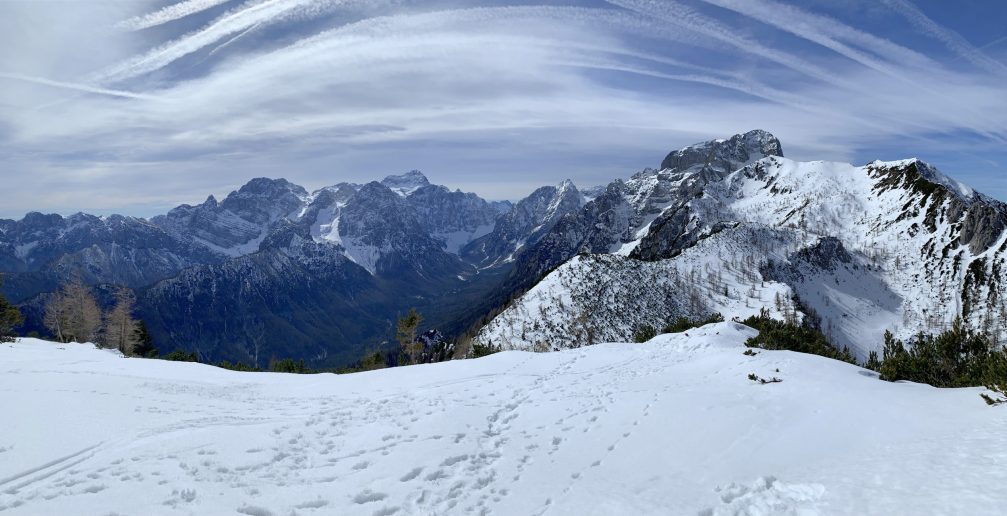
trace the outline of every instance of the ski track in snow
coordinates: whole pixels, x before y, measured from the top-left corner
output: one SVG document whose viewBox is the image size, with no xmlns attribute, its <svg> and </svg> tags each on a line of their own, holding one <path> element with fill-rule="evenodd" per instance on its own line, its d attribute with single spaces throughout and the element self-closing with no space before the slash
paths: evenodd
<svg viewBox="0 0 1007 516">
<path fill-rule="evenodd" d="M 481 359 L 340 376 L 237 373 L 195 364 L 127 359 L 83 345 L 58 346 L 28 339 L 0 349 L 0 410 L 7 418 L 0 439 L 0 514 L 243 514 L 252 516 L 300 514 L 422 515 L 789 514 L 996 513 L 1007 498 L 1007 439 L 1001 435 L 1007 412 L 984 406 L 975 389 L 937 390 L 922 385 L 885 383 L 857 367 L 808 355 L 763 351 L 755 357 L 742 356 L 743 342 L 753 331 L 730 322 L 657 338 L 646 344 L 606 344 L 554 353 L 505 352 Z M 781 384 L 757 386 L 745 378 L 749 372 L 783 377 Z"/>
</svg>

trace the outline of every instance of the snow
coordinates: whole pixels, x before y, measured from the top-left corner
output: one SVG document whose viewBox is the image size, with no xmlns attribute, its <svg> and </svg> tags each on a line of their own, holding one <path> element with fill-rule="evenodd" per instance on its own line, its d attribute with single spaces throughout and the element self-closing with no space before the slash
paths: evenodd
<svg viewBox="0 0 1007 516">
<path fill-rule="evenodd" d="M 1003 432 L 1007 411 L 985 406 L 975 389 L 936 389 L 919 384 L 882 382 L 863 369 L 825 358 L 782 351 L 761 351 L 755 358 L 742 355 L 743 341 L 755 331 L 729 321 L 655 339 L 645 344 L 605 344 L 554 353 L 501 352 L 486 358 L 338 376 L 231 372 L 197 364 L 123 358 L 82 345 L 58 345 L 30 339 L 0 347 L 0 413 L 5 414 L 0 439 L 0 513 L 5 515 L 72 514 L 424 515 L 433 514 L 561 515 L 664 514 L 1000 514 L 1007 499 L 1007 439 Z M 746 378 L 749 373 L 783 378 L 782 384 L 757 385 Z"/>
<path fill-rule="evenodd" d="M 366 269 L 372 275 L 376 274 L 377 266 L 377 262 L 388 252 L 393 249 L 387 248 L 382 248 L 360 242 L 357 238 L 345 237 L 341 239 L 341 244 L 345 250 L 344 255 L 352 261 Z"/>
<path fill-rule="evenodd" d="M 553 270 L 536 286 L 522 295 L 479 331 L 478 340 L 518 349 L 574 347 L 588 341 L 578 331 L 608 339 L 627 339 L 638 325 L 662 326 L 670 317 L 702 317 L 713 311 L 742 318 L 765 307 L 779 314 L 779 299 L 788 300 L 796 293 L 803 305 L 813 309 L 830 341 L 849 348 L 862 362 L 872 350 L 880 351 L 886 329 L 905 340 L 920 331 L 937 332 L 962 313 L 966 273 L 978 259 L 990 278 L 1003 266 L 1006 232 L 997 236 L 997 243 L 975 252 L 959 238 L 963 225 L 951 220 L 954 213 L 996 203 L 953 181 L 929 165 L 916 159 L 862 165 L 822 161 L 800 162 L 772 155 L 747 165 L 705 186 L 701 196 L 687 200 L 691 218 L 686 229 L 703 241 L 677 256 L 644 264 L 626 259 L 586 262 L 575 259 Z M 650 230 L 656 215 L 671 209 L 665 193 L 679 188 L 693 173 L 670 174 L 649 170 L 627 181 L 626 203 L 609 212 L 613 220 L 630 221 L 630 231 L 606 251 L 620 257 L 630 256 Z M 975 282 L 969 292 L 972 310 L 964 317 L 973 327 L 1006 335 L 1004 326 L 996 323 L 1007 311 L 1002 301 L 1007 291 L 1002 284 Z M 958 198 L 923 196 L 911 189 L 883 185 L 886 169 L 904 167 L 914 163 L 921 175 L 962 195 Z M 850 259 L 823 269 L 820 264 L 801 262 L 801 253 L 830 237 L 837 238 Z M 787 280 L 763 275 L 766 260 L 795 269 Z M 725 222 L 745 229 L 717 231 L 713 224 Z M 691 290 L 700 294 L 690 307 L 680 306 Z M 631 210 L 647 216 L 630 218 Z"/>
<path fill-rule="evenodd" d="M 311 227 L 311 234 L 314 241 L 331 243 L 342 247 L 344 256 L 364 268 L 372 275 L 376 274 L 377 263 L 388 249 L 383 249 L 359 242 L 356 238 L 342 236 L 339 231 L 339 225 L 341 209 L 346 203 L 337 203 L 333 206 L 319 210 L 316 220 Z"/>
<path fill-rule="evenodd" d="M 470 242 L 492 232 L 495 225 L 492 223 L 477 226 L 471 230 L 460 230 L 452 232 L 435 232 L 430 234 L 433 238 L 444 243 L 446 251 L 453 254 L 458 254 L 461 248 Z"/>
</svg>

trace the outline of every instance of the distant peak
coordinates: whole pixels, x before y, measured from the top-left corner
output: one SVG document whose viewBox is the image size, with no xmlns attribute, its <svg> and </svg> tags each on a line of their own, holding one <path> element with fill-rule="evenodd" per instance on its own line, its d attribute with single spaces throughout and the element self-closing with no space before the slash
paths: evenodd
<svg viewBox="0 0 1007 516">
<path fill-rule="evenodd" d="M 398 175 L 390 175 L 384 178 L 380 183 L 402 196 L 407 196 L 422 187 L 430 185 L 429 181 L 423 173 L 418 170 L 413 170 L 404 174 Z"/>
<path fill-rule="evenodd" d="M 304 196 L 308 193 L 301 187 L 291 183 L 284 178 L 275 179 L 260 177 L 251 180 L 240 188 L 238 193 L 271 197 L 291 193 L 300 196 Z"/>
<path fill-rule="evenodd" d="M 718 139 L 697 143 L 669 153 L 661 163 L 661 169 L 666 170 L 671 169 L 682 172 L 694 167 L 711 168 L 722 174 L 728 173 L 747 164 L 769 156 L 783 157 L 782 146 L 779 140 L 769 132 L 761 129 L 755 129 L 741 134 L 737 134 L 727 139 Z"/>
<path fill-rule="evenodd" d="M 936 168 L 919 158 L 913 157 L 914 158 L 892 161 L 886 161 L 876 160 L 868 164 L 868 167 L 876 169 L 906 169 L 913 165 L 918 174 L 924 179 L 930 182 L 944 187 L 964 199 L 972 198 L 976 193 L 974 189 L 946 175 Z"/>
</svg>

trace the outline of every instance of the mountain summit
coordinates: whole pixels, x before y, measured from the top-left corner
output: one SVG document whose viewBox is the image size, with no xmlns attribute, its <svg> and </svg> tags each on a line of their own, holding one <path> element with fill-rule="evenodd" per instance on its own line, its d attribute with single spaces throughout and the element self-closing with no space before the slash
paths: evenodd
<svg viewBox="0 0 1007 516">
<path fill-rule="evenodd" d="M 404 197 L 411 194 L 420 188 L 431 184 L 423 173 L 418 170 L 414 170 L 400 175 L 390 175 L 384 178 L 380 183 L 393 191 L 399 195 Z"/>
</svg>

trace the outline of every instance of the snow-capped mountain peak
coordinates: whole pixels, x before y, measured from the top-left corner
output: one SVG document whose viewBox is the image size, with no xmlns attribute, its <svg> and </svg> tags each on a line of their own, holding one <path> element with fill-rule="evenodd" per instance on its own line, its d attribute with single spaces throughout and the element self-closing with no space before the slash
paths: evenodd
<svg viewBox="0 0 1007 516">
<path fill-rule="evenodd" d="M 400 175 L 390 175 L 384 178 L 380 183 L 386 186 L 399 195 L 404 197 L 408 196 L 420 188 L 431 184 L 423 173 L 418 170 L 414 170 Z"/>
<path fill-rule="evenodd" d="M 957 182 L 921 160 L 875 161 L 864 166 L 824 161 L 799 162 L 782 157 L 780 142 L 762 130 L 693 146 L 671 153 L 661 170 L 642 173 L 625 182 L 616 182 L 584 208 L 580 224 L 562 224 L 542 242 L 569 247 L 536 252 L 536 256 L 563 257 L 540 271 L 558 267 L 480 332 L 484 342 L 529 349 L 546 342 L 561 347 L 584 341 L 584 334 L 603 340 L 626 339 L 638 324 L 658 326 L 677 316 L 702 317 L 714 311 L 743 318 L 765 308 L 781 317 L 810 317 L 837 345 L 848 346 L 861 360 L 880 346 L 883 331 L 890 330 L 900 337 L 945 327 L 957 314 L 974 327 L 1003 334 L 1007 328 L 996 321 L 1007 314 L 1007 290 L 998 277 L 1007 265 L 1007 206 Z M 583 249 L 599 255 L 569 259 Z M 617 234 L 623 245 L 607 247 Z"/>
<path fill-rule="evenodd" d="M 728 139 L 712 140 L 691 145 L 668 154 L 661 163 L 661 169 L 679 172 L 687 172 L 691 171 L 713 173 L 722 176 L 752 162 L 767 156 L 783 156 L 781 142 L 773 135 L 766 130 L 757 129 L 741 134 L 735 135 Z"/>
</svg>

